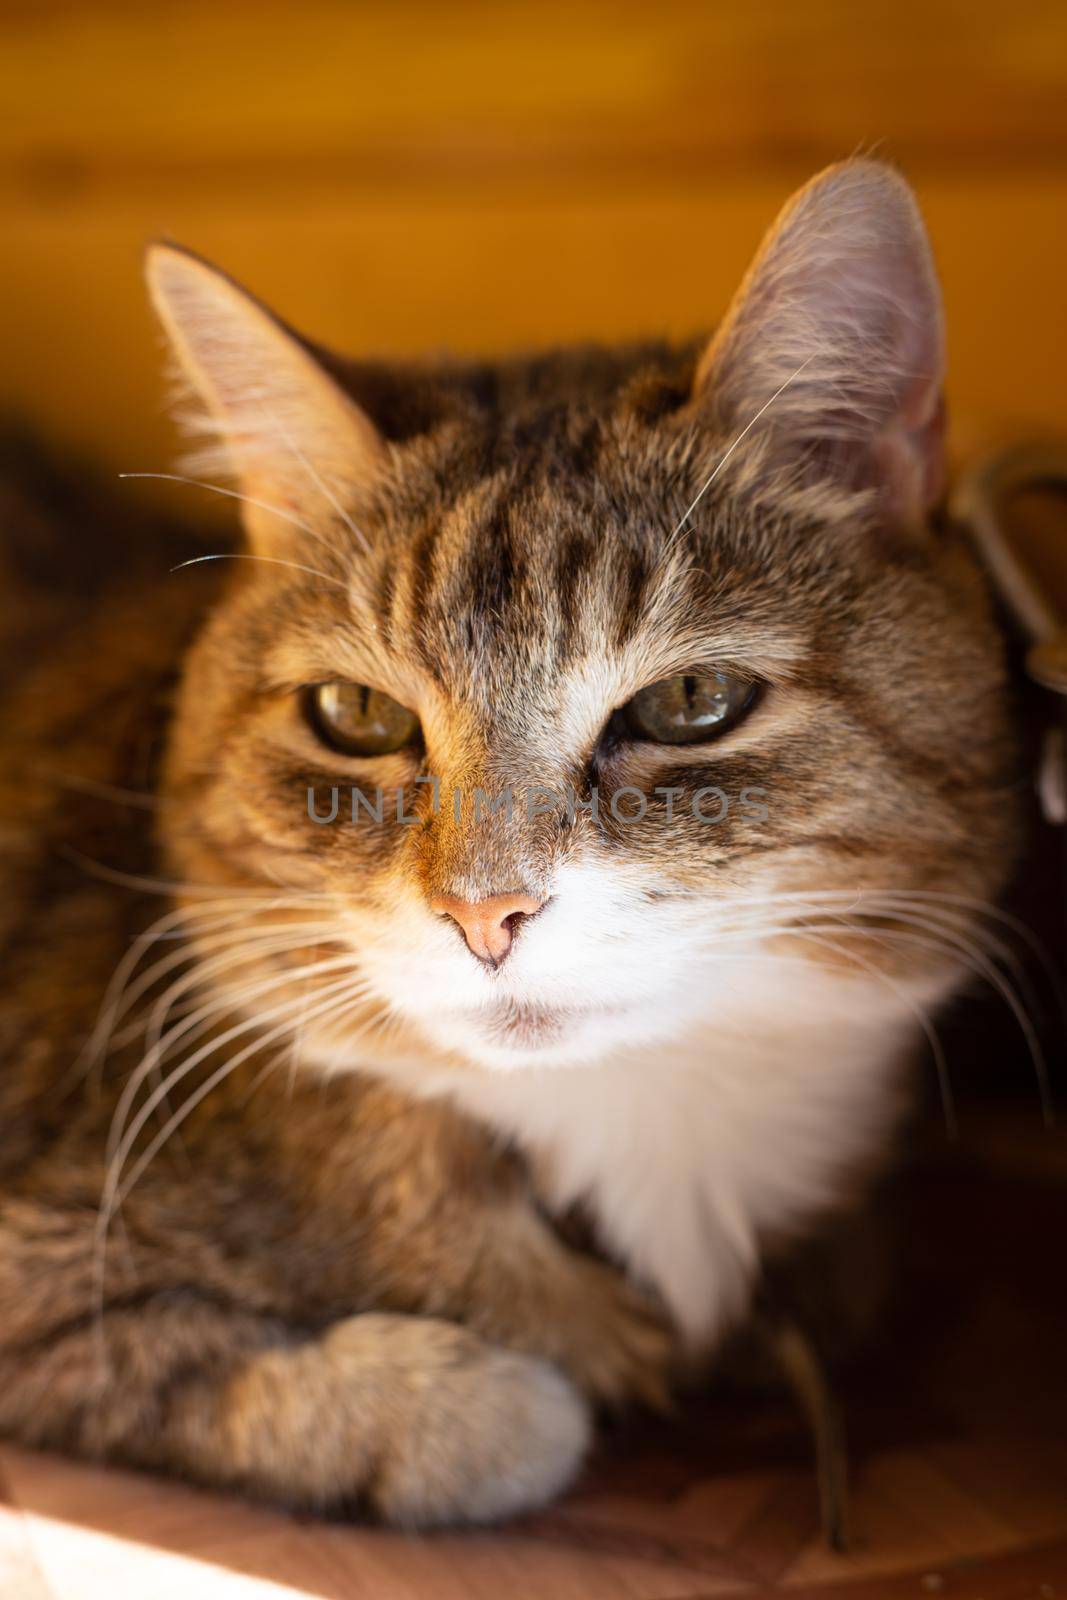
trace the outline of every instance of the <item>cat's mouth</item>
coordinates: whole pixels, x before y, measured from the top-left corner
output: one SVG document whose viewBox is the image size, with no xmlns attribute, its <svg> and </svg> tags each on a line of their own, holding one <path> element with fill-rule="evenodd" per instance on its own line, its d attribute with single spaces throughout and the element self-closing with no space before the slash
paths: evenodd
<svg viewBox="0 0 1067 1600">
<path fill-rule="evenodd" d="M 546 1046 L 560 1042 L 572 1027 L 604 1012 L 606 1008 L 599 1005 L 566 1005 L 554 1006 L 530 1004 L 507 1000 L 469 1012 L 470 1021 L 493 1043 L 515 1046 Z"/>
</svg>

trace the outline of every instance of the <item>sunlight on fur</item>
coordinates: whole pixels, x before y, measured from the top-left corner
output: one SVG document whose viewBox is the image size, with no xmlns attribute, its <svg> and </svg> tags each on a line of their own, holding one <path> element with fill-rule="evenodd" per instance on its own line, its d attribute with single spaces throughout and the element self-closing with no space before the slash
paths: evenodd
<svg viewBox="0 0 1067 1600">
<path fill-rule="evenodd" d="M 239 501 L 247 547 L 178 561 L 161 617 L 134 595 L 128 678 L 155 683 L 169 721 L 145 853 L 94 877 L 94 840 L 62 842 L 75 890 L 109 908 L 64 1022 L 62 1081 L 75 1109 L 63 1132 L 77 1180 L 54 1201 L 80 1219 L 62 1253 L 72 1333 L 8 1376 L 1 1420 L 21 1439 L 157 1466 L 307 1507 L 359 1505 L 404 1526 L 487 1520 L 545 1502 L 574 1477 L 590 1440 L 592 1405 L 663 1400 L 677 1371 L 708 1356 L 748 1310 L 769 1243 L 801 1235 L 868 1182 L 886 1156 L 917 1070 L 934 1070 L 953 1118 L 936 1011 L 966 983 L 990 983 L 1013 1012 L 1044 1075 L 1013 948 L 1018 931 L 995 905 L 1014 852 L 1016 767 L 999 641 L 970 554 L 941 519 L 943 325 L 931 253 L 910 188 L 886 165 L 859 159 L 825 171 L 788 204 L 711 339 L 405 366 L 345 360 L 312 347 L 215 267 L 171 244 L 149 251 L 148 286 L 180 371 L 182 424 L 208 443 L 173 481 Z M 340 789 L 367 800 L 359 815 L 313 820 L 307 797 Z M 131 774 L 87 761 L 84 782 L 121 797 Z M 510 813 L 499 797 L 533 790 L 568 801 Z M 38 1302 L 10 1289 L 32 1331 Z"/>
</svg>

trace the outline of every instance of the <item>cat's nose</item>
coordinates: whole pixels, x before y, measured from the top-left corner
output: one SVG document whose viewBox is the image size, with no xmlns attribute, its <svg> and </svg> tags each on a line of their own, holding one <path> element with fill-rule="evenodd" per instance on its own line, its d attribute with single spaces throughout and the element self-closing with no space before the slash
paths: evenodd
<svg viewBox="0 0 1067 1600">
<path fill-rule="evenodd" d="M 466 901 L 450 895 L 436 895 L 430 902 L 431 909 L 453 919 L 461 929 L 472 954 L 493 967 L 499 966 L 507 956 L 511 948 L 515 931 L 524 918 L 531 916 L 540 910 L 545 902 L 529 894 L 516 892 L 493 896 L 477 901 Z"/>
</svg>

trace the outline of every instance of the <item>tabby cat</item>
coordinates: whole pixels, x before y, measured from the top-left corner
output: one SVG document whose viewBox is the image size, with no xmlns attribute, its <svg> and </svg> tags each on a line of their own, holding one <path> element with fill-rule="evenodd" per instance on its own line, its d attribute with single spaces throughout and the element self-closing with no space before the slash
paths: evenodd
<svg viewBox="0 0 1067 1600">
<path fill-rule="evenodd" d="M 596 1406 L 661 1398 L 681 1365 L 710 1353 L 747 1310 L 767 1252 L 811 1228 L 872 1169 L 891 1137 L 930 1010 L 962 982 L 959 946 L 1000 884 L 1012 845 L 1012 751 L 999 643 L 979 576 L 957 534 L 934 516 L 942 488 L 942 316 L 927 239 L 909 187 L 885 165 L 858 159 L 827 170 L 791 199 L 710 342 L 558 350 L 494 362 L 350 363 L 312 346 L 204 260 L 166 243 L 148 252 L 148 284 L 206 439 L 194 476 L 237 486 L 246 543 L 229 559 L 169 576 L 170 546 L 149 527 L 98 582 L 106 514 L 89 505 L 72 541 L 48 544 L 60 509 L 9 507 L 0 1126 L 0 1428 L 19 1441 L 171 1471 L 299 1506 L 359 1509 L 408 1527 L 499 1517 L 546 1501 L 580 1468 Z"/>
</svg>

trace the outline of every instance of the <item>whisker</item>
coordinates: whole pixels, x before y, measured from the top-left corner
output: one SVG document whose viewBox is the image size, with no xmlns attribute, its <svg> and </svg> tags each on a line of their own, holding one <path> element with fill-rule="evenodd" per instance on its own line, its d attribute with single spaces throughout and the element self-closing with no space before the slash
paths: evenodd
<svg viewBox="0 0 1067 1600">
<path fill-rule="evenodd" d="M 767 895 L 740 897 L 731 905 L 782 905 L 788 903 L 832 907 L 842 897 L 850 902 L 849 909 L 858 909 L 862 900 L 867 915 L 897 916 L 899 907 L 930 915 L 936 912 L 944 917 L 955 916 L 957 936 L 962 937 L 957 924 L 963 920 L 963 910 L 973 911 L 977 917 L 996 921 L 1020 937 L 1038 960 L 1067 1015 L 1067 1007 L 1063 987 L 1047 952 L 1026 924 L 988 902 L 934 891 L 908 890 L 852 890 L 808 892 L 784 891 Z M 1011 969 L 1031 1008 L 1036 1011 L 1037 1005 L 1024 968 L 1006 943 L 998 938 L 975 917 L 966 918 L 967 934 L 972 940 L 984 943 L 993 955 Z"/>
<path fill-rule="evenodd" d="M 800 935 L 813 931 L 839 931 L 876 942 L 908 943 L 941 952 L 984 979 L 1005 1002 L 1019 1026 L 1032 1061 L 1038 1086 L 1043 1118 L 1047 1126 L 1054 1126 L 1054 1108 L 1047 1062 L 1022 995 L 1029 987 L 1024 970 L 1011 949 L 971 915 L 964 919 L 960 907 L 983 915 L 996 914 L 998 908 L 960 896 L 941 897 L 933 892 L 921 891 L 913 898 L 909 891 L 819 891 L 803 900 L 794 892 L 748 897 L 749 905 L 766 906 L 780 914 L 772 921 L 756 917 L 729 925 L 713 937 L 708 948 L 752 938 L 761 940 L 785 933 Z M 900 925 L 888 928 L 874 927 L 847 915 L 849 909 L 855 909 L 862 897 L 865 916 Z M 996 917 L 1013 931 L 1029 932 L 1005 913 Z M 1018 991 L 998 964 L 997 959 L 1009 967 L 1019 986 Z M 787 924 L 780 921 L 780 915 L 789 906 L 797 913 Z M 814 924 L 804 919 L 815 914 L 824 921 Z M 830 930 L 825 929 L 826 917 L 836 926 Z M 900 931 L 902 927 L 920 930 L 911 934 Z M 847 909 L 839 903 L 843 898 L 851 902 Z"/>
<path fill-rule="evenodd" d="M 348 512 L 339 501 L 311 462 L 295 443 L 285 430 L 281 429 L 276 422 L 274 424 L 287 446 L 302 466 L 314 484 L 328 501 L 332 508 L 359 543 L 366 554 L 370 554 L 370 545 L 362 531 L 355 523 Z"/>
<path fill-rule="evenodd" d="M 278 985 L 278 974 L 231 993 L 227 991 L 217 994 L 154 1043 L 131 1074 L 114 1112 L 106 1146 L 107 1160 L 129 1139 L 131 1128 L 122 1129 L 139 1089 L 176 1041 L 187 1036 L 192 1029 L 221 1013 L 236 1009 Z M 356 958 L 354 954 L 296 969 L 290 976 L 290 982 L 302 981 L 345 967 L 355 967 Z M 133 1120 L 132 1129 L 134 1138 L 160 1100 L 158 1086 Z M 217 1048 L 248 1027 L 255 1026 L 259 1018 L 252 1016 L 228 1031 L 217 1043 L 204 1049 Z M 193 1062 L 201 1059 L 198 1053 Z"/>
<path fill-rule="evenodd" d="M 148 479 L 172 482 L 195 487 L 233 499 L 274 515 L 313 538 L 318 537 L 316 531 L 298 517 L 278 506 L 252 497 L 233 489 L 181 474 L 152 472 L 125 472 L 117 474 L 120 480 Z"/>
<path fill-rule="evenodd" d="M 121 1205 L 149 1163 L 196 1106 L 248 1057 L 280 1035 L 291 1025 L 286 1014 L 292 1010 L 292 1003 L 280 1009 L 285 1020 L 265 1036 L 254 1040 L 226 1062 L 185 1103 L 138 1161 L 133 1172 L 120 1187 L 123 1166 L 144 1121 L 124 1139 L 122 1148 L 108 1166 L 94 1233 L 93 1256 L 93 1318 L 101 1363 L 106 1371 L 107 1359 L 103 1336 L 106 1295 L 106 1259 L 108 1235 L 116 1207 Z M 199 1051 L 175 1068 L 161 1088 L 167 1093 L 206 1056 L 256 1025 L 263 1018 L 252 1018 Z M 352 991 L 348 979 L 343 979 L 321 992 L 329 997 L 315 1011 L 326 1010 L 334 1003 L 334 989 Z M 143 1108 L 141 1116 L 155 1109 L 155 1105 Z M 277 1011 L 264 1017 L 278 1016 Z"/>
<path fill-rule="evenodd" d="M 184 963 L 195 963 L 199 971 L 206 974 L 214 969 L 215 956 L 205 961 L 204 952 L 237 945 L 236 959 L 252 961 L 266 954 L 282 953 L 289 948 L 296 950 L 308 943 L 322 942 L 330 935 L 336 937 L 337 929 L 334 923 L 321 922 L 296 928 L 291 924 L 250 925 L 244 920 L 227 919 L 232 925 L 207 936 L 191 935 L 188 944 L 155 963 L 126 988 L 113 1020 L 116 1025 L 140 998 L 165 974 Z"/>
<path fill-rule="evenodd" d="M 178 1115 L 178 1126 L 211 1090 L 231 1071 L 250 1056 L 292 1028 L 291 1013 L 295 1007 L 291 1004 L 251 1019 L 241 1027 L 230 1030 L 216 1044 L 203 1047 L 174 1070 L 167 1080 L 168 1092 L 213 1051 L 266 1020 L 272 1020 L 281 1015 L 283 1020 L 261 1038 L 255 1039 L 226 1062 L 189 1096 Z M 175 1129 L 169 1122 L 138 1159 L 130 1173 L 120 1187 L 121 1165 L 113 1189 L 117 1204 L 121 1205 L 144 1171 Z M 351 994 L 351 985 L 346 977 L 322 988 L 318 1003 L 306 1014 L 310 1020 L 332 1010 L 335 999 L 344 991 L 346 998 Z M 144 1122 L 132 1125 L 124 1140 L 127 1156 Z M 141 1112 L 154 1110 L 145 1106 Z"/>
<path fill-rule="evenodd" d="M 165 803 L 160 797 L 149 792 L 137 791 L 71 774 L 65 774 L 40 763 L 35 769 L 41 776 L 65 788 L 96 798 L 112 800 L 116 803 L 142 809 L 155 810 Z"/>
<path fill-rule="evenodd" d="M 235 912 L 247 910 L 248 902 L 229 896 L 194 908 L 178 906 L 165 913 L 135 938 L 130 948 L 117 965 L 105 990 L 92 1031 L 77 1059 L 87 1067 L 96 1060 L 105 1046 L 115 1022 L 125 1013 L 126 1006 L 116 1015 L 116 1009 L 145 951 L 176 928 L 182 929 L 181 936 L 186 937 L 189 930 L 185 925 L 195 918 L 201 920 L 201 926 L 210 928 L 231 920 Z M 290 904 L 286 899 L 274 897 L 264 903 L 263 910 Z M 209 913 L 224 911 L 230 914 L 211 919 Z"/>
<path fill-rule="evenodd" d="M 898 996 L 917 1019 L 925 1036 L 935 1064 L 947 1134 L 952 1141 L 958 1139 L 958 1124 L 950 1075 L 944 1049 L 929 1017 L 917 1003 L 898 985 L 872 963 L 866 961 L 851 949 L 843 949 L 840 945 L 820 934 L 812 935 L 803 930 L 798 930 L 805 937 L 822 946 L 838 956 L 844 955 L 847 959 L 856 961 L 873 977 Z"/>
<path fill-rule="evenodd" d="M 56 848 L 57 852 L 91 874 L 119 886 L 160 894 L 203 895 L 207 897 L 219 897 L 220 888 L 225 887 L 228 895 L 246 905 L 260 901 L 268 904 L 278 899 L 276 889 L 244 888 L 231 885 L 207 884 L 160 879 L 128 873 L 92 859 L 74 847 L 61 842 Z M 304 891 L 293 888 L 294 903 L 336 903 L 336 896 L 328 891 Z"/>
<path fill-rule="evenodd" d="M 674 529 L 668 542 L 667 549 L 680 532 L 712 483 L 745 438 L 777 400 L 803 372 L 815 357 L 813 351 L 787 378 L 759 409 L 724 452 Z"/>
<path fill-rule="evenodd" d="M 182 908 L 176 908 L 162 916 L 137 938 L 118 964 L 106 987 L 93 1029 L 75 1062 L 76 1069 L 85 1058 L 87 1068 L 96 1058 L 105 1039 L 109 1036 L 113 1009 L 143 954 L 157 936 L 155 930 L 167 928 L 183 915 Z"/>
<path fill-rule="evenodd" d="M 307 565 L 282 558 L 270 557 L 246 551 L 207 554 L 183 561 L 168 569 L 173 573 L 195 565 L 213 561 L 232 560 L 246 560 L 286 567 L 314 576 L 338 588 L 347 593 L 347 586 L 339 580 Z"/>
<path fill-rule="evenodd" d="M 983 977 L 1011 1010 L 1026 1043 L 1035 1072 L 1044 1125 L 1050 1128 L 1056 1124 L 1047 1062 L 1035 1029 L 1013 986 L 984 954 L 954 940 L 949 944 L 944 937 L 923 938 L 921 934 L 908 934 L 891 929 L 873 930 L 849 924 L 848 931 L 870 938 L 912 943 L 928 949 L 950 949 L 962 963 Z"/>
<path fill-rule="evenodd" d="M 190 970 L 168 988 L 166 999 L 156 1006 L 144 1026 L 145 1050 L 152 1067 L 145 1078 L 159 1082 L 162 1059 L 166 1052 L 158 1049 L 167 1015 L 183 994 L 202 985 L 235 967 L 257 962 L 273 955 L 293 953 L 306 948 L 309 941 L 306 934 L 295 940 L 291 931 L 285 937 L 274 940 L 239 937 L 238 949 L 226 950 L 207 960 L 195 959 Z M 203 1022 L 184 1034 L 187 1040 L 194 1038 L 210 1024 L 210 1014 Z M 288 978 L 289 972 L 274 973 L 270 980 L 271 986 Z M 190 952 L 180 952 L 187 960 Z M 224 1002 L 212 1011 L 224 1007 Z"/>
<path fill-rule="evenodd" d="M 1030 927 L 1019 918 L 988 902 L 947 892 L 935 891 L 908 890 L 903 892 L 908 898 L 939 906 L 945 902 L 949 908 L 957 907 L 975 912 L 1010 929 L 1027 947 L 1038 963 L 1054 994 L 1062 1014 L 1067 1019 L 1067 993 L 1055 963 L 1047 948 Z M 889 891 L 890 897 L 894 897 L 902 891 Z"/>
<path fill-rule="evenodd" d="M 260 981 L 234 988 L 230 983 L 214 984 L 211 980 L 245 963 L 278 953 L 282 954 L 302 948 L 306 941 L 296 944 L 286 940 L 274 949 L 250 950 L 244 945 L 235 952 L 225 952 L 204 962 L 198 962 L 173 982 L 154 1006 L 144 1026 L 146 1060 L 151 1059 L 153 1075 L 162 1058 L 169 1050 L 176 1034 L 188 1041 L 202 1033 L 216 1014 L 242 1004 L 289 981 L 298 981 L 312 975 L 336 969 L 355 959 L 353 952 L 347 952 L 310 965 L 306 964 L 283 971 L 274 970 L 264 975 Z M 210 996 L 195 1013 L 187 1016 L 183 1024 L 168 1035 L 168 1044 L 161 1046 L 161 1040 L 168 1015 L 183 995 L 202 988 L 211 990 Z"/>
</svg>

